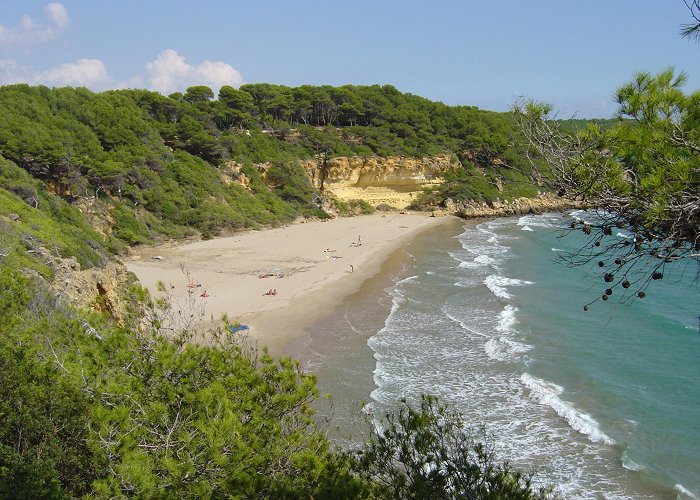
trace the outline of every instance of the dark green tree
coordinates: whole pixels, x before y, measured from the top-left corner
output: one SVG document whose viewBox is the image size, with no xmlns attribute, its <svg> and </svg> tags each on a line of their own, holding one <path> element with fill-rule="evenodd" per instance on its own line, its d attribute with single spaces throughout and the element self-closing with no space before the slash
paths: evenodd
<svg viewBox="0 0 700 500">
<path fill-rule="evenodd" d="M 204 86 L 192 86 L 187 88 L 183 98 L 185 101 L 193 104 L 200 103 L 208 102 L 214 98 L 214 93 L 210 87 Z"/>
</svg>

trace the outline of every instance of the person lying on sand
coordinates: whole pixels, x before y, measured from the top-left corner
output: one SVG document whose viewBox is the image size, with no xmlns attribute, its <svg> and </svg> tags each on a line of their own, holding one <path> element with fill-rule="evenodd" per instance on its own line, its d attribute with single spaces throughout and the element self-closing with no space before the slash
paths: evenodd
<svg viewBox="0 0 700 500">
<path fill-rule="evenodd" d="M 271 289 L 267 292 L 262 295 L 268 296 L 277 295 L 277 290 L 275 289 Z"/>
<path fill-rule="evenodd" d="M 280 273 L 266 272 L 267 273 L 262 273 L 257 276 L 261 279 L 265 278 L 272 277 L 282 278 L 284 274 Z"/>
</svg>

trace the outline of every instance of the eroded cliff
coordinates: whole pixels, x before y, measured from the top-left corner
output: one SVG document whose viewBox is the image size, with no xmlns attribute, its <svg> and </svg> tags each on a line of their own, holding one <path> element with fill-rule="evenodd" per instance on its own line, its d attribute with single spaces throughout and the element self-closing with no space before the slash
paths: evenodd
<svg viewBox="0 0 700 500">
<path fill-rule="evenodd" d="M 425 187 L 443 183 L 443 173 L 457 169 L 460 164 L 454 155 L 445 154 L 432 157 L 420 158 L 412 158 L 400 156 L 392 157 L 352 157 L 320 158 L 303 162 L 302 165 L 315 187 L 333 195 L 342 200 L 362 199 L 373 205 L 385 204 L 399 208 L 404 208 L 410 204 L 418 193 Z"/>
</svg>

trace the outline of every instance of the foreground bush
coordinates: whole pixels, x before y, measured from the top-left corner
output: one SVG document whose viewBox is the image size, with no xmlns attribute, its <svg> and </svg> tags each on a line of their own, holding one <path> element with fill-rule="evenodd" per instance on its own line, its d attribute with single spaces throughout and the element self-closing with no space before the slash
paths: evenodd
<svg viewBox="0 0 700 500">
<path fill-rule="evenodd" d="M 169 498 L 534 498 L 528 479 L 495 462 L 489 448 L 466 430 L 461 419 L 427 396 L 418 410 L 404 404 L 357 454 L 336 450 L 315 419 L 310 404 L 318 395 L 314 377 L 303 373 L 298 362 L 287 358 L 275 359 L 224 328 L 213 330 L 206 342 L 194 342 L 194 326 L 203 316 L 199 296 L 193 293 L 179 304 L 166 300 L 152 301 L 142 289 L 134 287 L 128 298 L 132 313 L 118 325 L 106 318 L 75 311 L 60 303 L 42 280 L 25 275 L 3 264 L 0 256 L 0 416 L 0 498 L 124 497 Z"/>
<path fill-rule="evenodd" d="M 167 323 L 155 306 L 144 304 L 151 313 L 149 327 L 136 328 L 135 317 L 122 328 L 100 318 L 89 319 L 54 302 L 42 285 L 4 266 L 0 271 L 0 311 L 5 327 L 0 338 L 0 411 L 3 415 L 0 427 L 0 495 L 39 497 L 81 496 L 89 492 L 98 496 L 178 497 L 245 496 L 293 497 L 353 492 L 357 482 L 349 475 L 347 462 L 341 454 L 336 454 L 316 426 L 309 403 L 317 396 L 314 377 L 302 373 L 298 362 L 284 358 L 277 360 L 220 331 L 207 346 L 184 341 L 188 331 L 172 332 L 169 339 L 159 327 Z"/>
<path fill-rule="evenodd" d="M 545 498 L 546 491 L 532 489 L 531 478 L 511 469 L 508 463 L 498 463 L 484 430 L 476 430 L 468 426 L 460 414 L 449 409 L 434 397 L 423 395 L 419 407 L 411 406 L 406 400 L 402 400 L 400 407 L 395 411 L 387 413 L 385 420 L 375 426 L 374 432 L 362 450 L 358 452 L 354 470 L 373 485 L 372 496 L 379 498 L 444 499 L 462 498 L 469 499 L 518 499 Z"/>
</svg>

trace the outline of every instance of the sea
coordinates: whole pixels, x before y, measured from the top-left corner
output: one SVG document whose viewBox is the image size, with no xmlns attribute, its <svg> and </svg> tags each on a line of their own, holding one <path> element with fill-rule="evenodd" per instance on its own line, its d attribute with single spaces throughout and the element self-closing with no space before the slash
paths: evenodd
<svg viewBox="0 0 700 500">
<path fill-rule="evenodd" d="M 569 266 L 566 259 L 585 243 L 584 236 L 565 231 L 573 217 L 585 217 L 583 213 L 554 213 L 488 220 L 466 221 L 455 219 L 421 234 L 388 259 L 381 272 L 311 329 L 310 334 L 289 347 L 290 354 L 302 360 L 306 370 L 317 374 L 320 389 L 332 397 L 320 399 L 319 412 L 336 428 L 339 442 L 363 441 L 368 419 L 378 418 L 403 398 L 416 402 L 422 394 L 432 394 L 463 414 L 471 426 L 484 426 L 496 444 L 497 457 L 524 472 L 534 471 L 536 485 L 548 485 L 562 498 L 700 498 L 700 288 L 694 266 L 665 269 L 664 280 L 650 282 L 643 300 L 615 293 L 606 301 L 598 300 L 606 287 L 596 263 Z"/>
</svg>

